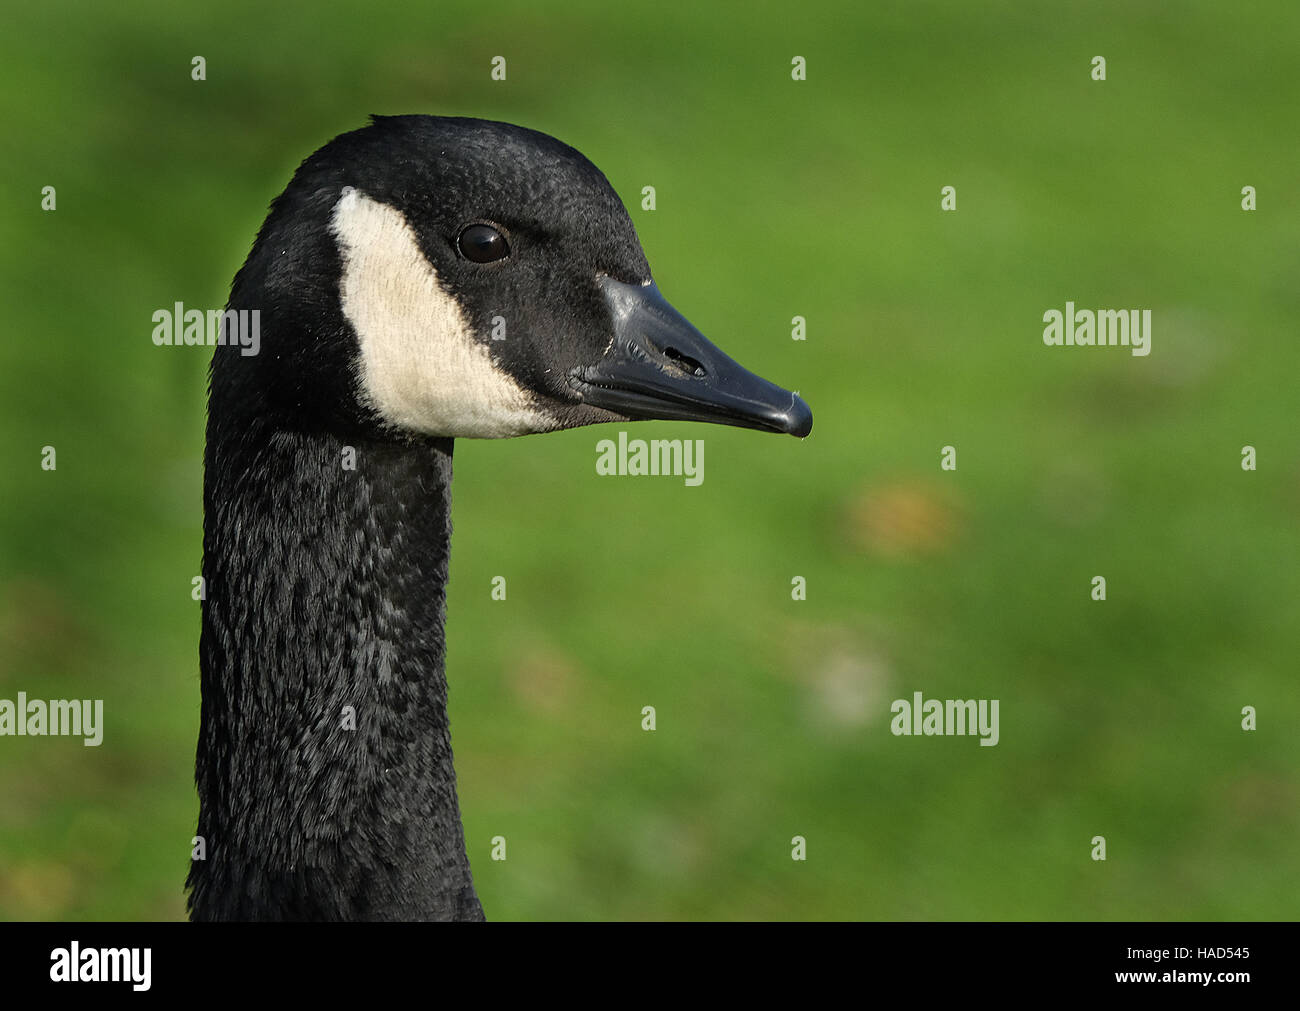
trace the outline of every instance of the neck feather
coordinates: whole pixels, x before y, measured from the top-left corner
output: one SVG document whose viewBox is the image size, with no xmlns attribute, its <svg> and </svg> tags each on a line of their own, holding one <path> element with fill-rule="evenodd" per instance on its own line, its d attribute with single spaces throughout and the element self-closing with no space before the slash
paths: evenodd
<svg viewBox="0 0 1300 1011">
<path fill-rule="evenodd" d="M 206 858 L 192 863 L 190 907 L 194 919 L 403 919 L 482 918 L 464 847 L 448 726 L 444 666 L 444 590 L 448 568 L 452 440 L 446 439 L 403 445 L 296 430 L 258 418 L 236 427 L 227 417 L 225 431 L 211 419 L 205 465 L 204 601 L 201 642 L 202 712 L 196 771 Z"/>
</svg>

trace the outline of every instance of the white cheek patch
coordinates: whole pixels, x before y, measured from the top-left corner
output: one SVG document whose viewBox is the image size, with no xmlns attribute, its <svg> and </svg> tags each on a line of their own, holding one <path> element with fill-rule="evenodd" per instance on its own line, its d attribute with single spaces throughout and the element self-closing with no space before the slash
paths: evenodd
<svg viewBox="0 0 1300 1011">
<path fill-rule="evenodd" d="M 420 250 L 413 230 L 399 211 L 347 187 L 335 208 L 331 224 L 341 254 L 343 270 L 340 286 L 342 309 L 359 338 L 362 395 L 386 422 L 403 429 L 436 436 L 497 438 L 555 429 L 558 423 L 536 408 L 516 381 L 493 363 L 486 347 L 477 341 L 458 301 L 444 289 L 434 268 Z"/>
</svg>

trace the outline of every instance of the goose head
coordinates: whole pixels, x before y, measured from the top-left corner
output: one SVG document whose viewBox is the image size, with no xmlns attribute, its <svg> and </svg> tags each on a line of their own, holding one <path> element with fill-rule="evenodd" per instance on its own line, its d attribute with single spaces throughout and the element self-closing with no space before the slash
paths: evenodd
<svg viewBox="0 0 1300 1011">
<path fill-rule="evenodd" d="M 804 436 L 811 430 L 811 411 L 799 397 L 745 370 L 702 335 L 658 291 L 628 212 L 601 172 L 579 152 L 547 135 L 509 124 L 472 119 L 402 116 L 377 118 L 366 128 L 340 136 L 307 159 L 272 209 L 253 255 L 236 280 L 232 301 L 272 316 L 260 360 L 240 358 L 236 372 L 261 374 L 261 397 L 292 413 L 316 413 L 385 435 L 495 438 L 550 431 L 603 422 L 642 419 L 696 420 Z"/>
<path fill-rule="evenodd" d="M 306 160 L 271 210 L 232 288 L 229 309 L 259 311 L 259 353 L 232 343 L 217 346 L 212 363 L 205 471 L 204 595 L 200 657 L 203 703 L 196 772 L 200 796 L 199 832 L 211 849 L 190 867 L 190 914 L 197 919 L 480 919 L 459 816 L 446 707 L 444 605 L 450 543 L 451 456 L 454 439 L 508 437 L 633 418 L 698 420 L 803 436 L 811 429 L 810 409 L 797 396 L 746 371 L 702 336 L 658 292 L 628 213 L 602 174 L 578 152 L 546 135 L 498 122 L 413 116 L 386 118 L 335 139 Z"/>
</svg>

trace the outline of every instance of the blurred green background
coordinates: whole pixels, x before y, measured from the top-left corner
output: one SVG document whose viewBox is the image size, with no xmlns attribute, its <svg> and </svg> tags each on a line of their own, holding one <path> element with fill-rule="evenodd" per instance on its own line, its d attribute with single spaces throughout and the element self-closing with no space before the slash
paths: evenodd
<svg viewBox="0 0 1300 1011">
<path fill-rule="evenodd" d="M 154 309 L 220 306 L 267 208 L 303 156 L 373 113 L 423 112 L 504 119 L 557 135 L 593 159 L 628 204 L 661 289 L 701 330 L 755 371 L 804 393 L 817 419 L 808 441 L 670 423 L 626 427 L 633 436 L 705 438 L 706 481 L 599 479 L 594 445 L 620 426 L 458 446 L 449 624 L 452 725 L 470 857 L 489 918 L 1295 918 L 1300 888 L 1297 653 L 1300 593 L 1296 109 L 1300 107 L 1300 6 L 1285 1 L 1235 9 L 1216 2 L 790 4 L 745 6 L 476 3 L 303 7 L 229 0 L 200 10 L 170 3 L 6 5 L 0 67 L 4 179 L 0 255 L 0 697 L 104 698 L 107 730 L 98 750 L 70 738 L 0 738 L 0 918 L 178 918 L 197 806 L 191 775 L 197 725 L 201 466 L 207 350 L 153 347 Z M 1042 346 L 1042 313 L 1070 299 L 1085 307 L 1153 309 L 1153 353 Z M 934 698 L 1000 698 L 1001 742 L 891 736 L 889 703 L 919 690 Z M 507 836 L 509 860 L 489 860 L 491 836 Z M 491 576 L 508 577 L 508 601 L 490 601 Z M 957 187 L 958 211 L 940 212 L 942 186 Z M 808 317 L 808 341 L 790 340 L 792 316 Z M 957 472 L 939 470 L 942 446 L 957 447 Z M 657 732 L 639 729 L 643 705 L 657 706 Z M 792 835 L 807 837 L 807 862 L 790 860 Z M 1108 601 L 1090 600 L 1092 576 L 1108 578 Z M 1242 706 L 1258 707 L 1258 731 L 1240 729 Z M 1107 837 L 1107 862 L 1089 859 L 1093 835 Z M 57 447 L 58 471 L 40 470 L 42 446 Z M 1240 469 L 1245 444 L 1258 448 L 1258 472 Z M 1241 210 L 1242 186 L 1257 187 L 1259 210 Z M 807 81 L 790 80 L 792 56 L 807 57 Z M 1092 56 L 1108 59 L 1106 82 L 1090 80 Z M 639 209 L 643 185 L 657 187 L 657 210 Z M 791 600 L 792 576 L 807 577 L 808 600 Z M 494 55 L 508 58 L 505 83 L 488 75 Z M 190 80 L 192 56 L 206 57 L 207 81 Z M 57 187 L 57 211 L 39 207 L 45 185 Z"/>
</svg>

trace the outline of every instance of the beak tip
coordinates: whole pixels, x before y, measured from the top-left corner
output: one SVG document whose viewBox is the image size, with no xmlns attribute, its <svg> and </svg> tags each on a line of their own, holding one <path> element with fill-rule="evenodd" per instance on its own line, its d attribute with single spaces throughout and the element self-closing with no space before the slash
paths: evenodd
<svg viewBox="0 0 1300 1011">
<path fill-rule="evenodd" d="M 792 395 L 793 401 L 789 409 L 784 412 L 782 428 L 784 432 L 801 439 L 806 437 L 810 434 L 813 424 L 812 412 L 806 402 L 796 395 Z"/>
</svg>

